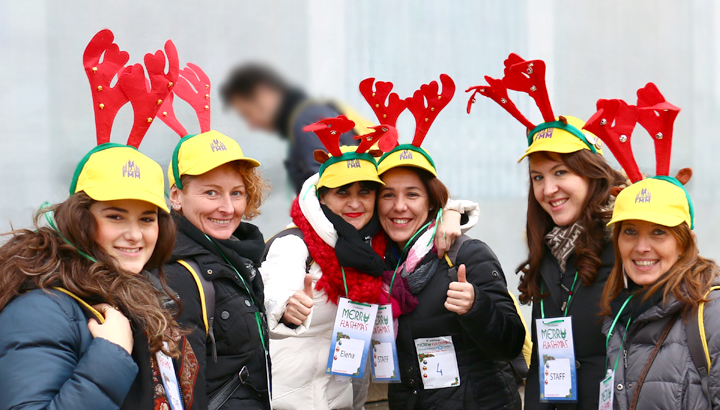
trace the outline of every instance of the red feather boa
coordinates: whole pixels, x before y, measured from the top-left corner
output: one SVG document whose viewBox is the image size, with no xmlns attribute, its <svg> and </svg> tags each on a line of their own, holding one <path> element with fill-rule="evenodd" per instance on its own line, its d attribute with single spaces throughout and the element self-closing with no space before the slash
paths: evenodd
<svg viewBox="0 0 720 410">
<path fill-rule="evenodd" d="M 322 240 L 312 227 L 302 212 L 297 197 L 292 205 L 291 216 L 293 221 L 302 231 L 304 235 L 304 240 L 315 263 L 319 265 L 323 274 L 316 284 L 315 289 L 325 291 L 329 301 L 337 304 L 339 297 L 345 296 L 354 301 L 368 303 L 378 303 L 380 298 L 382 286 L 382 278 L 371 276 L 361 272 L 354 268 L 345 267 L 345 274 L 349 295 L 345 295 L 345 289 L 341 269 L 333 248 Z M 384 259 L 385 252 L 388 242 L 385 234 L 382 230 L 372 238 L 373 250 Z"/>
</svg>

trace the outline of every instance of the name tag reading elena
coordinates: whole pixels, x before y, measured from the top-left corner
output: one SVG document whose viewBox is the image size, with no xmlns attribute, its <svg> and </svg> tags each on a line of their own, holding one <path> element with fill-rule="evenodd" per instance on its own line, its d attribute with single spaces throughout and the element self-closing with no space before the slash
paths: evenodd
<svg viewBox="0 0 720 410">
<path fill-rule="evenodd" d="M 555 317 L 557 318 L 536 319 L 540 381 L 540 402 L 577 402 L 576 370 L 571 317 Z"/>
<path fill-rule="evenodd" d="M 367 304 L 354 302 L 346 298 L 339 298 L 338 308 L 331 338 L 331 345 L 326 373 L 359 378 L 363 377 L 366 362 L 376 319 L 378 304 Z"/>
</svg>

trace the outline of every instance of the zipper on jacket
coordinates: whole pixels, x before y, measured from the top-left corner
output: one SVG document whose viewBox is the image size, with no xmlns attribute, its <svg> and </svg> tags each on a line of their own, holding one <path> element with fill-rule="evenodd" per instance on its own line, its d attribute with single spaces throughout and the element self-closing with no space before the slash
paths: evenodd
<svg viewBox="0 0 720 410">
<path fill-rule="evenodd" d="M 216 342 L 215 340 L 213 327 L 214 317 L 209 318 L 209 328 L 208 337 L 209 337 L 211 341 L 212 351 L 212 358 L 214 363 L 217 363 L 217 353 Z"/>
<path fill-rule="evenodd" d="M 627 350 L 625 349 L 623 349 L 623 354 L 624 368 L 626 369 L 628 368 L 627 355 Z"/>
</svg>

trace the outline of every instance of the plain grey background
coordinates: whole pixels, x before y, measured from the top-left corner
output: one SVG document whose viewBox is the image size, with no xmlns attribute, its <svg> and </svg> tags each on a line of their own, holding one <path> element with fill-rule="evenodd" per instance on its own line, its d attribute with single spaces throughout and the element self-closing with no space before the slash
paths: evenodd
<svg viewBox="0 0 720 410">
<path fill-rule="evenodd" d="M 589 119 L 599 98 L 623 98 L 633 105 L 636 90 L 653 80 L 669 101 L 683 109 L 676 122 L 672 172 L 689 165 L 696 173 L 687 187 L 695 203 L 697 234 L 701 252 L 707 257 L 718 257 L 720 219 L 714 211 L 719 195 L 714 164 L 718 163 L 717 111 L 720 94 L 720 41 L 718 30 L 720 5 L 710 0 L 573 1 L 569 0 L 414 1 L 370 0 L 349 2 L 328 0 L 243 1 L 127 0 L 121 2 L 87 1 L 0 0 L 0 176 L 0 230 L 30 226 L 31 216 L 43 201 L 59 202 L 65 198 L 76 163 L 95 143 L 94 119 L 89 88 L 82 65 L 82 50 L 99 29 L 111 28 L 121 49 L 130 52 L 130 63 L 141 62 L 144 54 L 161 48 L 168 38 L 176 42 L 182 67 L 187 61 L 201 65 L 213 82 L 213 128 L 237 139 L 246 154 L 262 162 L 262 172 L 275 186 L 256 222 L 268 238 L 289 223 L 288 210 L 292 197 L 282 164 L 286 142 L 267 134 L 249 131 L 241 120 L 221 107 L 217 91 L 231 67 L 249 60 L 267 62 L 315 96 L 336 98 L 352 105 L 371 120 L 375 118 L 356 88 L 361 80 L 371 76 L 395 83 L 395 90 L 403 97 L 445 72 L 458 84 L 455 98 L 439 116 L 424 144 L 434 157 L 440 176 L 455 197 L 476 200 L 482 207 L 481 219 L 470 235 L 484 240 L 494 249 L 503 264 L 510 288 L 517 294 L 515 269 L 526 255 L 524 232 L 528 179 L 526 162 L 516 163 L 526 147 L 523 127 L 491 101 L 479 97 L 470 116 L 465 113 L 467 87 L 480 84 L 484 75 L 502 76 L 503 60 L 513 51 L 528 59 L 544 59 L 548 65 L 548 84 L 555 113 Z M 166 168 L 178 136 L 158 120 L 151 128 L 140 149 Z M 655 163 L 650 136 L 638 126 L 633 142 L 640 169 L 653 175 Z M 112 140 L 125 143 L 133 116 L 129 105 L 120 110 Z M 178 116 L 189 132 L 198 132 L 197 120 L 186 104 L 176 102 Z M 415 119 L 406 111 L 399 120 L 401 143 L 411 140 Z M 526 95 L 512 97 L 532 122 L 542 118 Z"/>
</svg>

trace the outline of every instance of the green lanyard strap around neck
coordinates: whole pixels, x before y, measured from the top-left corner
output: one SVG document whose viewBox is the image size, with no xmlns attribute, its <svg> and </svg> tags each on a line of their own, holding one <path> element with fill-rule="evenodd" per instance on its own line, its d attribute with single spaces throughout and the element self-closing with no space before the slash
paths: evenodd
<svg viewBox="0 0 720 410">
<path fill-rule="evenodd" d="M 97 264 L 97 260 L 91 256 L 77 248 L 77 247 L 64 236 L 56 226 L 54 222 L 54 211 L 49 210 L 44 212 L 44 216 L 48 224 L 60 237 L 63 241 L 74 248 L 80 255 L 93 262 Z M 49 202 L 45 201 L 40 208 L 41 211 L 50 206 Z"/>
<path fill-rule="evenodd" d="M 211 244 L 212 243 L 218 252 L 222 257 L 227 264 L 232 268 L 240 279 L 252 302 L 256 306 L 258 306 L 254 298 L 253 293 L 248 286 L 245 280 L 236 267 L 232 264 L 224 253 L 212 238 L 211 239 L 206 233 L 205 236 Z M 255 317 L 258 328 L 261 342 L 267 354 L 268 350 L 268 347 L 264 338 L 263 331 L 262 320 L 260 317 L 260 312 L 256 311 L 255 313 Z"/>
<path fill-rule="evenodd" d="M 630 301 L 634 295 L 633 293 L 623 304 L 614 319 L 608 331 L 606 338 L 606 353 L 609 346 L 609 341 L 613 331 L 622 313 L 626 306 Z M 631 318 L 628 318 L 623 336 L 621 343 L 621 349 L 624 345 L 625 339 L 627 335 L 627 331 L 631 322 Z M 615 372 L 617 368 L 619 362 L 620 354 L 620 350 L 618 350 L 618 353 L 614 367 L 613 372 Z M 608 358 L 606 354 L 606 369 L 608 365 Z"/>
<path fill-rule="evenodd" d="M 576 290 L 575 286 L 578 278 L 578 272 L 577 270 L 569 293 L 568 299 L 564 307 L 565 307 L 563 317 L 567 317 L 570 307 L 571 302 L 574 294 Z M 541 309 L 541 319 L 545 319 L 544 303 L 544 299 L 541 299 L 540 303 Z M 541 293 L 545 292 L 544 291 L 544 282 L 541 283 Z"/>
<path fill-rule="evenodd" d="M 404 255 L 408 247 L 418 235 L 424 232 L 430 225 L 433 221 L 430 221 L 420 228 L 408 241 L 403 248 L 402 252 L 395 269 L 389 285 L 388 296 L 388 301 L 390 301 L 391 296 L 391 292 L 394 282 L 395 277 L 402 262 L 402 255 Z M 437 228 L 438 221 L 442 222 L 442 208 L 438 213 L 438 215 L 435 219 L 436 224 L 434 228 L 435 229 L 433 233 L 430 241 L 434 240 Z"/>
</svg>

